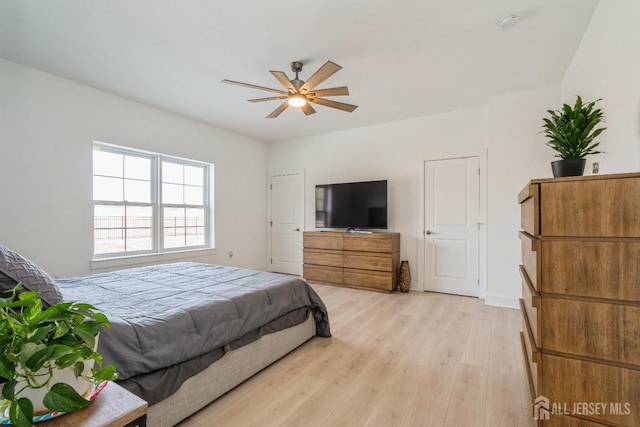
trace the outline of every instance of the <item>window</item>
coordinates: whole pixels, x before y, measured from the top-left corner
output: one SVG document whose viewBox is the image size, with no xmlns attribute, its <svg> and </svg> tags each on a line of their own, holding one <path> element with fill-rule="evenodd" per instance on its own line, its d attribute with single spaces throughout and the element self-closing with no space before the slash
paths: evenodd
<svg viewBox="0 0 640 427">
<path fill-rule="evenodd" d="M 93 154 L 94 247 L 94 255 L 98 257 L 143 254 L 209 247 L 210 222 L 209 215 L 209 193 L 210 171 L 214 165 L 100 143 L 95 143 Z"/>
</svg>

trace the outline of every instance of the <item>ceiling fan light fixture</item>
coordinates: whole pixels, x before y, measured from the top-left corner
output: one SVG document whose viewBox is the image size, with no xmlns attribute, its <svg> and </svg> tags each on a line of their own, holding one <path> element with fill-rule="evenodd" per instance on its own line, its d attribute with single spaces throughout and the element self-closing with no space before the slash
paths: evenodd
<svg viewBox="0 0 640 427">
<path fill-rule="evenodd" d="M 289 106 L 296 107 L 300 107 L 304 106 L 307 102 L 305 97 L 299 94 L 293 94 L 295 95 L 291 95 L 288 99 L 288 102 Z"/>
</svg>

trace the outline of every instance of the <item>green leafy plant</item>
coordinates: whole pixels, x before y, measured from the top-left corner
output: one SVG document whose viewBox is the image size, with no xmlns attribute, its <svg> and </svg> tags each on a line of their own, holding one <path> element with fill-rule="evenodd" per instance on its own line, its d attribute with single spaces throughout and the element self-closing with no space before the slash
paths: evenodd
<svg viewBox="0 0 640 427">
<path fill-rule="evenodd" d="M 95 351 L 96 336 L 103 327 L 109 327 L 109 322 L 106 316 L 89 304 L 74 302 L 65 302 L 51 306 L 43 311 L 39 292 L 18 292 L 24 290 L 19 283 L 9 294 L 8 298 L 0 298 L 0 376 L 6 380 L 2 388 L 1 414 L 8 408 L 10 422 L 18 427 L 33 426 L 33 403 L 29 398 L 20 396 L 22 392 L 28 388 L 36 389 L 48 387 L 43 402 L 50 411 L 69 412 L 86 407 L 90 402 L 82 397 L 73 387 L 64 383 L 51 384 L 55 369 L 72 369 L 76 378 L 82 377 L 94 384 L 106 380 L 116 380 L 117 374 L 113 364 L 102 368 L 102 356 Z M 92 377 L 84 377 L 85 363 L 95 363 L 100 367 L 91 369 Z"/>
<path fill-rule="evenodd" d="M 584 104 L 580 96 L 578 96 L 574 106 L 564 104 L 562 110 L 547 110 L 551 118 L 544 118 L 543 132 L 548 139 L 546 144 L 558 153 L 554 156 L 564 159 L 582 159 L 589 155 L 602 153 L 596 150 L 600 143 L 594 140 L 607 128 L 596 128 L 598 124 L 604 121 L 604 114 L 600 108 L 595 108 L 595 104 L 602 99 Z"/>
</svg>

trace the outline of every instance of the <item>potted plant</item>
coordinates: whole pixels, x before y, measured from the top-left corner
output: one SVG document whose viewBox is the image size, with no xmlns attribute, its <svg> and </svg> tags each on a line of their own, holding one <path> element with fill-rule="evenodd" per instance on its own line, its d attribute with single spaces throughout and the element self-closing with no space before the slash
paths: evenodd
<svg viewBox="0 0 640 427">
<path fill-rule="evenodd" d="M 92 368 L 96 362 L 101 367 L 102 357 L 96 352 L 98 332 L 109 325 L 107 317 L 88 304 L 75 302 L 63 302 L 43 310 L 39 292 L 21 292 L 23 287 L 19 284 L 9 292 L 8 298 L 0 298 L 0 375 L 4 380 L 0 405 L 0 418 L 8 418 L 12 424 L 19 427 L 32 426 L 34 415 L 50 412 L 66 413 L 83 408 L 91 402 L 86 399 L 97 383 L 118 378 L 115 367 L 111 365 L 101 368 Z"/>
<path fill-rule="evenodd" d="M 545 144 L 556 151 L 556 157 L 563 159 L 552 162 L 552 169 L 554 177 L 565 176 L 579 176 L 583 175 L 587 155 L 592 155 L 602 153 L 596 150 L 600 143 L 594 140 L 607 128 L 595 128 L 605 119 L 601 108 L 595 108 L 595 104 L 602 99 L 584 104 L 580 96 L 577 97 L 574 107 L 564 103 L 562 110 L 548 110 L 550 117 L 544 119 L 544 133 L 548 140 Z"/>
</svg>

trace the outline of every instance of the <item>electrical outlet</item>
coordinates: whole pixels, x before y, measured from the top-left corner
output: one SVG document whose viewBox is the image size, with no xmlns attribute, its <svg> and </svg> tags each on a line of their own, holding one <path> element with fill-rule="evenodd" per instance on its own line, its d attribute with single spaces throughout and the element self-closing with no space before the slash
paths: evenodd
<svg viewBox="0 0 640 427">
<path fill-rule="evenodd" d="M 593 162 L 592 165 L 592 173 L 594 174 L 598 174 L 599 170 L 599 163 L 597 162 Z"/>
</svg>

